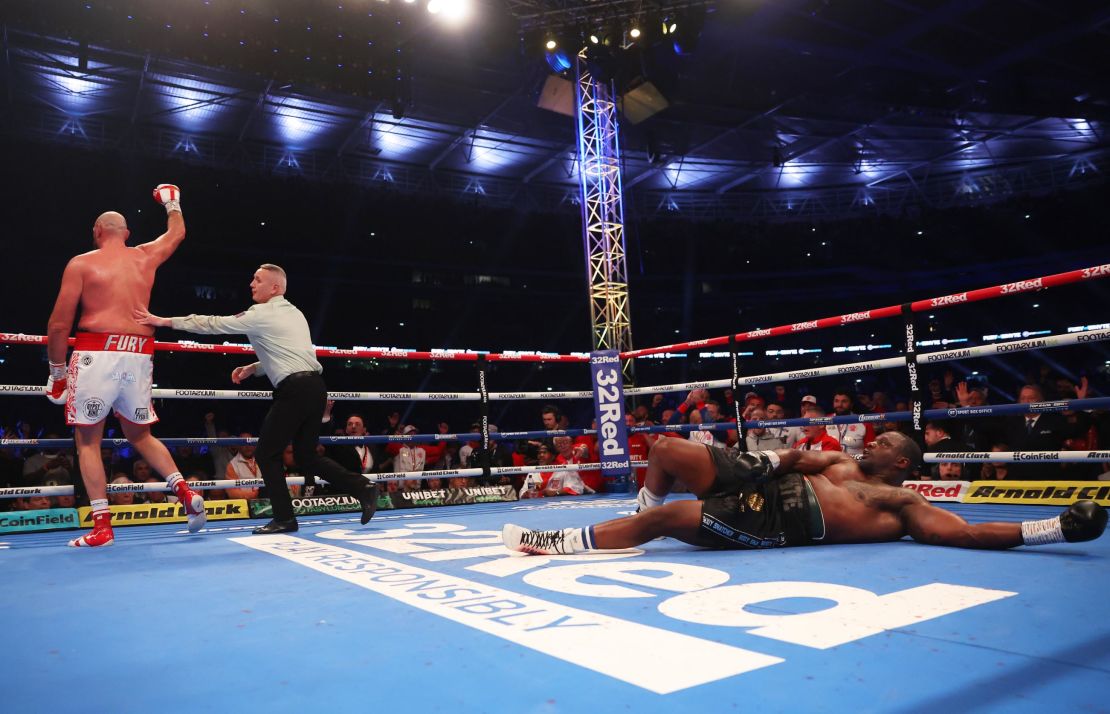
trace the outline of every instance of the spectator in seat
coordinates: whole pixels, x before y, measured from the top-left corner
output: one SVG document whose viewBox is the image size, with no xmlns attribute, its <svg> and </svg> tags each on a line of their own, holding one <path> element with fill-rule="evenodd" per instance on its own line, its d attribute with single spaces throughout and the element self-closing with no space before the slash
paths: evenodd
<svg viewBox="0 0 1110 714">
<path fill-rule="evenodd" d="M 965 480 L 963 468 L 964 464 L 955 462 L 944 462 L 933 465 L 937 467 L 935 479 L 945 481 L 952 481 Z"/>
<path fill-rule="evenodd" d="M 64 450 L 56 448 L 45 448 L 39 452 L 26 457 L 22 469 L 22 485 L 37 485 L 42 483 L 46 480 L 53 480 L 63 483 L 72 483 L 75 470 L 73 461 Z M 52 433 L 45 436 L 50 439 L 61 438 L 56 434 Z"/>
<path fill-rule="evenodd" d="M 547 404 L 542 407 L 541 411 L 542 427 L 544 430 L 551 431 L 560 429 L 560 421 L 562 418 L 562 413 L 555 405 Z"/>
<path fill-rule="evenodd" d="M 799 427 L 768 427 L 764 430 L 768 438 L 776 439 L 784 445 L 776 448 L 791 448 L 792 444 L 805 436 L 801 434 Z M 786 413 L 783 405 L 777 402 L 768 402 L 765 408 L 766 419 L 771 420 L 781 420 L 786 418 Z M 795 437 L 791 429 L 797 430 Z"/>
<path fill-rule="evenodd" d="M 970 451 L 968 446 L 953 437 L 952 432 L 956 425 L 946 420 L 933 419 L 927 422 L 925 426 L 923 436 L 925 443 L 924 453 L 959 452 Z M 959 476 L 954 479 L 959 480 L 965 477 L 972 478 L 971 464 L 952 463 L 946 472 L 951 473 L 955 468 L 960 471 Z M 933 478 L 943 478 L 940 467 L 944 464 L 926 464 L 927 474 Z"/>
<path fill-rule="evenodd" d="M 988 462 L 982 465 L 979 478 L 983 479 L 1004 480 L 1008 478 L 1010 464 L 1006 462 Z M 1011 450 L 1007 444 L 1003 443 L 997 443 L 991 446 L 990 451 L 995 452 L 1006 452 Z"/>
<path fill-rule="evenodd" d="M 805 437 L 795 443 L 792 448 L 803 450 L 828 451 L 841 451 L 840 443 L 834 438 L 829 435 L 824 426 L 819 425 L 801 427 Z M 823 410 L 811 407 L 804 416 L 815 418 L 824 416 Z"/>
<path fill-rule="evenodd" d="M 751 428 L 747 430 L 744 449 L 748 451 L 774 450 L 790 448 L 791 445 L 786 443 L 785 429 L 781 427 L 775 428 L 765 428 Z M 769 418 L 766 410 L 753 404 L 746 408 L 743 417 L 745 421 L 754 420 L 764 420 Z M 768 405 L 768 409 L 773 406 L 781 413 L 781 408 L 777 405 Z"/>
<path fill-rule="evenodd" d="M 862 423 L 830 424 L 825 429 L 831 437 L 837 440 L 844 452 L 852 456 L 861 456 L 866 445 L 872 443 L 875 439 L 875 431 L 872 422 Z M 855 414 L 853 394 L 844 388 L 835 392 L 833 398 L 833 411 L 836 416 L 850 416 Z"/>
<path fill-rule="evenodd" d="M 230 460 L 225 475 L 225 479 L 238 480 L 257 479 L 261 478 L 261 471 L 255 459 L 256 446 L 252 444 L 239 446 L 235 457 Z M 228 488 L 226 492 L 229 499 L 256 499 L 259 495 L 259 490 L 256 486 L 251 488 Z M 251 433 L 244 432 L 239 435 L 240 438 L 253 438 Z"/>
<path fill-rule="evenodd" d="M 110 505 L 115 506 L 133 505 L 135 502 L 135 494 L 132 492 L 109 492 L 108 497 Z M 114 485 L 135 483 L 125 474 L 117 473 L 110 483 Z"/>
<path fill-rule="evenodd" d="M 1031 412 L 1025 415 L 1005 417 L 1006 440 L 1014 451 L 1055 451 L 1062 450 L 1064 440 L 1072 435 L 1069 426 L 1060 414 L 1051 412 L 1045 413 Z M 1059 463 L 1015 463 L 1010 465 L 1008 474 L 1009 478 L 1018 480 L 1029 479 L 1053 479 L 1060 478 L 1062 474 Z M 1028 404 L 1044 401 L 1041 389 L 1038 385 L 1027 384 L 1020 389 L 1018 403 Z"/>
<path fill-rule="evenodd" d="M 148 462 L 138 458 L 132 465 L 132 474 L 131 478 L 133 483 L 145 483 L 153 474 L 152 470 Z"/>
<path fill-rule="evenodd" d="M 37 510 L 46 510 L 52 507 L 51 498 L 44 496 L 29 496 L 15 499 L 16 510 L 24 511 Z"/>
<path fill-rule="evenodd" d="M 333 444 L 326 447 L 326 454 L 345 469 L 354 473 L 364 474 L 374 472 L 375 458 L 373 447 L 368 444 Z M 364 437 L 368 434 L 364 417 L 357 413 L 352 413 L 347 418 L 344 424 L 344 435 L 354 437 Z"/>
<path fill-rule="evenodd" d="M 167 502 L 167 497 L 169 494 L 163 491 L 148 491 L 143 494 L 143 497 L 147 503 L 158 504 Z M 142 483 L 153 483 L 165 485 L 165 481 L 151 476 Z M 209 494 L 204 492 L 205 501 L 209 498 Z"/>
</svg>

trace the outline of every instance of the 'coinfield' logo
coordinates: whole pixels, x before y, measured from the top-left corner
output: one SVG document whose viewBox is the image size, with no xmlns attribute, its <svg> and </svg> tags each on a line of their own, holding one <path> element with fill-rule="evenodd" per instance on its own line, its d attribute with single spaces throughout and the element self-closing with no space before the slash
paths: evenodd
<svg viewBox="0 0 1110 714">
<path fill-rule="evenodd" d="M 0 533 L 53 530 L 79 527 L 77 510 L 70 508 L 62 509 L 46 509 L 0 513 Z"/>
</svg>

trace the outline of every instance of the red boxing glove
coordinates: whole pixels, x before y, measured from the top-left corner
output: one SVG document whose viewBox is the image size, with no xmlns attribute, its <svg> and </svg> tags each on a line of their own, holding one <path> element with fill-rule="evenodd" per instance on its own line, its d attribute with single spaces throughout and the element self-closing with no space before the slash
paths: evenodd
<svg viewBox="0 0 1110 714">
<path fill-rule="evenodd" d="M 55 404 L 64 404 L 67 400 L 68 395 L 66 367 L 65 364 L 49 362 L 50 372 L 44 391 L 48 399 Z"/>
<path fill-rule="evenodd" d="M 165 207 L 167 214 L 173 211 L 181 212 L 180 203 L 180 189 L 176 185 L 170 184 L 159 184 L 153 191 L 153 197 L 157 202 Z"/>
</svg>

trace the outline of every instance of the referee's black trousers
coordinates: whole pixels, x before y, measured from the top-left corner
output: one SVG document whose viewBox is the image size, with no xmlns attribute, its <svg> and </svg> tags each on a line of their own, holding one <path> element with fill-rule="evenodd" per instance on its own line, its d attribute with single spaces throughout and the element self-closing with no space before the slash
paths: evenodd
<svg viewBox="0 0 1110 714">
<path fill-rule="evenodd" d="M 286 445 L 292 442 L 295 462 L 303 473 L 321 477 L 330 484 L 354 496 L 365 493 L 371 483 L 361 475 L 348 471 L 331 459 L 317 454 L 320 427 L 327 399 L 326 385 L 318 372 L 297 372 L 283 379 L 273 391 L 273 402 L 261 429 L 256 455 L 272 506 L 273 517 L 278 520 L 289 520 L 294 518 L 292 502 L 285 480 L 282 455 Z"/>
</svg>

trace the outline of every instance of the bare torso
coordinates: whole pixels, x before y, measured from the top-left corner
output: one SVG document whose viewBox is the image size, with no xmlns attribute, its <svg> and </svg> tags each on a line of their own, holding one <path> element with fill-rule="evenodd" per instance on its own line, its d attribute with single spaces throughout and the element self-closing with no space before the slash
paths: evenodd
<svg viewBox="0 0 1110 714">
<path fill-rule="evenodd" d="M 853 462 L 827 467 L 823 473 L 807 476 L 821 507 L 826 527 L 825 543 L 874 542 L 898 540 L 907 534 L 901 515 L 903 507 L 925 502 L 921 495 L 907 489 L 890 486 L 877 479 L 868 478 Z"/>
<path fill-rule="evenodd" d="M 77 329 L 89 332 L 107 332 L 152 335 L 155 328 L 137 324 L 133 317 L 134 309 L 148 306 L 157 266 L 155 261 L 144 249 L 111 243 L 103 248 L 78 256 L 82 279 L 80 303 L 82 312 Z"/>
</svg>

